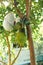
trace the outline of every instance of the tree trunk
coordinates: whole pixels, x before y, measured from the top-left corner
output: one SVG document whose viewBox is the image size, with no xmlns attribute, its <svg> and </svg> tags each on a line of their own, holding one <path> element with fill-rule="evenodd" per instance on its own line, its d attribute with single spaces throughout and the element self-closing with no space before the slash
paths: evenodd
<svg viewBox="0 0 43 65">
<path fill-rule="evenodd" d="M 31 65 L 37 65 L 35 63 L 35 59 L 34 48 L 33 44 L 32 33 L 30 25 L 28 25 L 26 26 L 27 30 L 27 35 L 29 44 L 30 54 Z M 31 2 L 31 0 L 26 0 L 26 14 L 28 20 L 30 16 L 30 14 Z"/>
<path fill-rule="evenodd" d="M 28 40 L 29 44 L 30 54 L 31 65 L 36 65 L 35 62 L 35 58 L 34 49 L 32 37 L 32 34 L 30 26 L 26 26 L 27 28 L 27 32 Z"/>
</svg>

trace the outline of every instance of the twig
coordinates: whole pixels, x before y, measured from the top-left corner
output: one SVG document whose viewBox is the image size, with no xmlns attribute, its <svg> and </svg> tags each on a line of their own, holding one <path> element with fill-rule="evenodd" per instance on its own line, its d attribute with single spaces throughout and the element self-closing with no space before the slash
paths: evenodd
<svg viewBox="0 0 43 65">
<path fill-rule="evenodd" d="M 17 55 L 12 62 L 12 64 L 10 65 L 13 65 L 17 59 L 20 53 L 22 48 L 20 46 L 20 49 Z"/>
<path fill-rule="evenodd" d="M 8 36 L 6 36 L 6 38 L 8 49 L 9 61 L 9 65 L 11 65 L 11 57 L 10 50 L 10 46 Z"/>
<path fill-rule="evenodd" d="M 6 63 L 0 60 L 0 62 L 4 64 L 4 65 L 8 65 Z"/>
</svg>

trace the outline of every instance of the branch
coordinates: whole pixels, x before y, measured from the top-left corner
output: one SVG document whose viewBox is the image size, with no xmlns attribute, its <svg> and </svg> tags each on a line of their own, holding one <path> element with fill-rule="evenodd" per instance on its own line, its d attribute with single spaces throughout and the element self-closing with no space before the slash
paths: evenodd
<svg viewBox="0 0 43 65">
<path fill-rule="evenodd" d="M 26 15 L 29 20 L 30 12 L 31 4 L 31 0 L 25 0 L 26 2 Z"/>
<path fill-rule="evenodd" d="M 16 57 L 17 58 L 13 58 L 15 59 L 13 60 L 11 65 L 13 65 L 17 59 L 20 53 L 22 48 L 20 46 L 20 49 Z"/>
<path fill-rule="evenodd" d="M 30 15 L 30 11 L 31 5 L 31 0 L 26 0 L 26 14 L 28 19 L 29 17 L 28 16 Z M 23 13 L 21 13 L 20 9 L 18 9 L 16 0 L 14 0 L 14 7 L 15 7 L 18 14 L 20 18 L 23 18 L 24 14 L 23 16 Z"/>
<path fill-rule="evenodd" d="M 10 46 L 8 36 L 6 38 L 8 49 L 9 61 L 9 65 L 11 65 L 11 57 L 10 50 Z"/>
<path fill-rule="evenodd" d="M 14 3 L 14 7 L 15 7 L 18 14 L 20 18 L 23 18 L 23 13 L 21 13 L 20 8 L 19 10 L 14 0 L 15 5 Z"/>
<path fill-rule="evenodd" d="M 8 65 L 6 63 L 0 60 L 0 62 L 4 64 L 4 65 Z"/>
</svg>

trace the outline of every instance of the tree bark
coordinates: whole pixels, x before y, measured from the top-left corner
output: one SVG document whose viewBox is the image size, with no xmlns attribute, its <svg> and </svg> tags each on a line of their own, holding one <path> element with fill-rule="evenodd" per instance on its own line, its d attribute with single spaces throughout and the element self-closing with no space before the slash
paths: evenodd
<svg viewBox="0 0 43 65">
<path fill-rule="evenodd" d="M 31 65 L 36 65 L 35 62 L 35 58 L 34 49 L 32 37 L 32 34 L 30 26 L 31 25 L 27 26 L 26 25 L 27 31 L 28 40 L 29 44 L 30 54 Z"/>
<path fill-rule="evenodd" d="M 35 60 L 34 48 L 33 44 L 32 33 L 30 25 L 28 25 L 26 26 L 27 30 L 27 35 L 29 44 L 30 54 L 31 65 L 36 65 Z M 30 14 L 31 2 L 31 0 L 26 0 L 26 16 L 28 20 L 30 16 Z"/>
</svg>

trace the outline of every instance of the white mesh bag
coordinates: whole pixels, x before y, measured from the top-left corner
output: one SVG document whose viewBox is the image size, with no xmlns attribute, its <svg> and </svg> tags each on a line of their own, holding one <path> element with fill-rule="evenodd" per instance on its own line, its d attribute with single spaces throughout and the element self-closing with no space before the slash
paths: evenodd
<svg viewBox="0 0 43 65">
<path fill-rule="evenodd" d="M 14 14 L 15 13 L 12 12 L 8 13 L 5 17 L 3 22 L 3 26 L 6 31 L 12 31 L 13 29 L 15 19 Z"/>
</svg>

